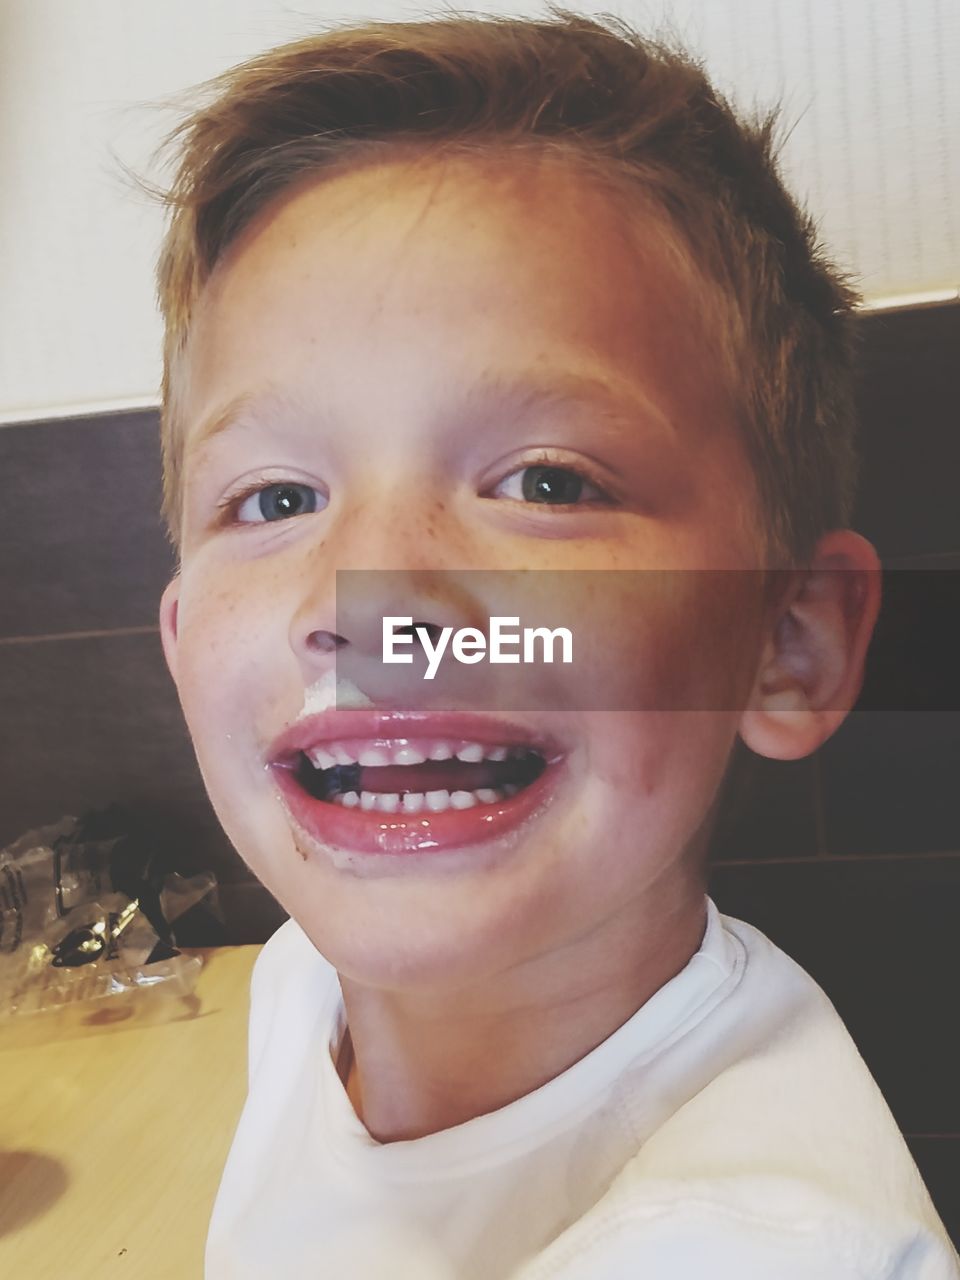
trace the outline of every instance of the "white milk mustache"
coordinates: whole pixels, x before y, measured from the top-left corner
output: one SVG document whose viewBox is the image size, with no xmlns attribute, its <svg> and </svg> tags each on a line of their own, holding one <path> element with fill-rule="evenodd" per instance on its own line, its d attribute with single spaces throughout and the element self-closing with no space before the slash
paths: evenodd
<svg viewBox="0 0 960 1280">
<path fill-rule="evenodd" d="M 303 706 L 296 719 L 300 721 L 310 716 L 319 714 L 333 707 L 340 709 L 358 707 L 369 707 L 374 704 L 347 678 L 338 678 L 335 671 L 331 669 L 306 689 Z"/>
</svg>

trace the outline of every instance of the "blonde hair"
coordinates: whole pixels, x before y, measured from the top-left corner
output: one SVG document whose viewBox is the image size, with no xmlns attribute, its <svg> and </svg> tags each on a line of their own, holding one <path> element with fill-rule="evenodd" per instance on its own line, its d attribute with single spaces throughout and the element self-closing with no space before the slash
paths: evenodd
<svg viewBox="0 0 960 1280">
<path fill-rule="evenodd" d="M 709 290 L 725 300 L 717 343 L 733 369 L 735 403 L 757 484 L 763 522 L 774 558 L 802 562 L 823 533 L 848 521 L 855 483 L 853 380 L 856 294 L 844 276 L 823 257 L 814 224 L 787 193 L 778 175 L 774 142 L 776 112 L 742 120 L 712 86 L 697 62 L 678 48 L 645 39 L 617 17 L 588 18 L 550 5 L 550 17 L 533 20 L 452 13 L 416 22 L 376 22 L 342 26 L 265 52 L 210 82 L 202 103 L 168 139 L 178 158 L 173 183 L 163 195 L 171 215 L 158 266 L 159 301 L 165 325 L 162 425 L 164 512 L 174 543 L 178 541 L 181 507 L 182 427 L 176 419 L 175 372 L 199 293 L 226 249 L 260 209 L 302 179 L 407 148 L 492 153 L 533 148 L 568 156 L 659 206 Z"/>
</svg>

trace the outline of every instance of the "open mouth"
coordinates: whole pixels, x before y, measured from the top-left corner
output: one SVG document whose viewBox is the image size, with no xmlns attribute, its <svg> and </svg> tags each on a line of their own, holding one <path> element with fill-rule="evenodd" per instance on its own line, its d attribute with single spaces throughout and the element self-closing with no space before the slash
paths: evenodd
<svg viewBox="0 0 960 1280">
<path fill-rule="evenodd" d="M 513 796 L 536 780 L 547 766 L 543 754 L 532 748 L 514 745 L 485 746 L 478 743 L 442 741 L 420 746 L 406 740 L 399 744 L 365 745 L 347 742 L 332 742 L 300 752 L 296 774 L 298 783 L 315 799 L 349 808 L 388 813 L 436 813 L 498 803 Z"/>
<path fill-rule="evenodd" d="M 480 716 L 457 713 L 391 713 L 357 710 L 327 713 L 297 725 L 282 738 L 270 762 L 287 808 L 297 825 L 320 844 L 364 852 L 401 853 L 439 851 L 495 839 L 526 821 L 550 801 L 564 753 L 557 747 L 506 726 L 500 736 L 495 722 Z"/>
</svg>

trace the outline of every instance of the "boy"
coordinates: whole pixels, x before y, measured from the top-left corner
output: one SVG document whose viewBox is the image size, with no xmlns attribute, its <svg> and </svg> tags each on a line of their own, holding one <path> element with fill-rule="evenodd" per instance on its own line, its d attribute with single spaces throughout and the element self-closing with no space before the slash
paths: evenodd
<svg viewBox="0 0 960 1280">
<path fill-rule="evenodd" d="M 252 984 L 248 1097 L 218 1194 L 207 1246 L 207 1276 L 384 1278 L 719 1277 L 740 1280 L 957 1277 L 957 1260 L 889 1112 L 830 1003 L 809 977 L 750 925 L 721 916 L 705 894 L 704 851 L 735 736 L 756 752 L 785 760 L 813 752 L 855 702 L 880 595 L 875 550 L 845 527 L 852 483 L 850 371 L 853 294 L 815 250 L 811 228 L 778 184 L 768 128 L 739 123 L 691 62 L 642 41 L 622 24 L 555 11 L 543 22 L 458 18 L 342 29 L 277 50 L 231 72 L 179 134 L 183 147 L 159 278 L 165 323 L 164 442 L 167 514 L 182 560 L 160 608 L 163 642 L 213 805 L 237 850 L 292 916 L 263 949 Z M 568 612 L 589 630 L 592 665 L 633 683 L 620 711 L 584 704 L 563 668 L 550 669 L 555 697 L 511 715 L 416 690 L 413 671 L 383 665 L 384 619 L 406 616 L 420 641 L 493 617 L 469 569 L 571 573 Z M 386 570 L 370 589 L 334 603 L 337 570 Z M 629 572 L 668 571 L 672 589 L 637 600 Z"/>
</svg>

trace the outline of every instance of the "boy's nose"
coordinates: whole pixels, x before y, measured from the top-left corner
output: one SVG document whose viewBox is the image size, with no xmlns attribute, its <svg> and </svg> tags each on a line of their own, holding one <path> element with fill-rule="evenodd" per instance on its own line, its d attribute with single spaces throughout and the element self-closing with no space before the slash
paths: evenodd
<svg viewBox="0 0 960 1280">
<path fill-rule="evenodd" d="M 422 635 L 425 632 L 430 643 L 436 646 L 443 628 L 440 624 L 415 619 L 409 624 L 394 626 L 392 629 L 395 635 L 409 635 L 413 646 L 423 646 Z M 332 653 L 350 644 L 345 636 L 328 630 L 322 629 L 308 633 L 305 644 L 315 653 L 320 654 Z"/>
<path fill-rule="evenodd" d="M 487 575 L 468 570 L 363 570 L 338 570 L 333 596 L 307 601 L 293 622 L 290 641 L 308 684 L 335 665 L 339 676 L 347 677 L 369 697 L 395 700 L 405 688 L 422 690 L 422 676 L 426 653 L 423 636 L 430 647 L 436 645 L 444 628 L 474 627 L 486 636 L 490 620 L 481 600 L 478 581 Z M 395 637 L 409 636 L 411 642 L 397 645 L 396 652 L 413 655 L 412 664 L 384 663 L 385 618 L 407 620 L 386 625 Z"/>
</svg>

